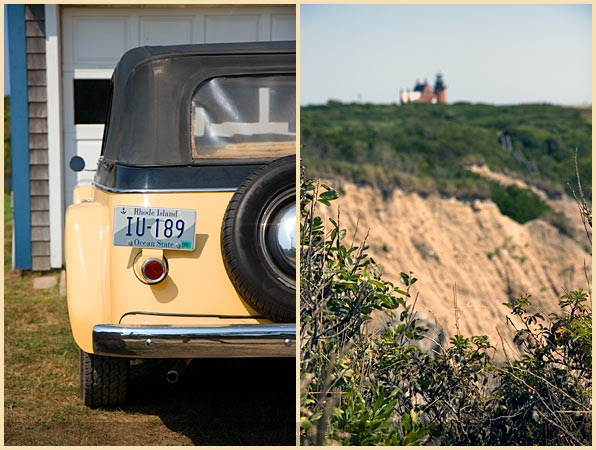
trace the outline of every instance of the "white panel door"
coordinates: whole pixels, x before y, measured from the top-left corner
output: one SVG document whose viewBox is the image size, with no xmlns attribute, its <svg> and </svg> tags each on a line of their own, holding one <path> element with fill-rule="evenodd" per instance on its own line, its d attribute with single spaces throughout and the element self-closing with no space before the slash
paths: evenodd
<svg viewBox="0 0 596 450">
<path fill-rule="evenodd" d="M 85 16 L 74 16 L 72 22 L 72 60 L 74 65 L 81 65 L 87 63 L 94 65 L 101 61 L 109 65 L 114 64 L 118 59 L 128 48 L 127 30 L 128 16 L 97 16 L 87 15 Z"/>
<path fill-rule="evenodd" d="M 233 16 L 215 15 L 207 15 L 205 18 L 205 42 L 210 43 L 249 42 L 259 41 L 259 27 L 260 15 Z"/>
<path fill-rule="evenodd" d="M 63 120 L 64 202 L 65 208 L 72 203 L 72 192 L 75 184 L 88 184 L 92 182 L 100 152 L 104 126 L 100 123 L 94 123 L 93 111 L 86 111 L 85 103 L 80 101 L 83 92 L 92 96 L 95 84 L 100 87 L 102 80 L 109 80 L 118 61 L 127 50 L 141 45 L 158 45 L 279 40 L 295 40 L 295 6 L 262 6 L 258 5 L 225 7 L 215 6 L 183 6 L 168 8 L 139 7 L 135 8 L 69 7 L 65 5 L 62 9 L 62 52 Z M 82 157 L 86 164 L 86 171 L 75 173 L 69 167 L 70 159 L 76 155 Z M 80 83 L 85 79 L 90 83 Z"/>
<path fill-rule="evenodd" d="M 272 14 L 271 19 L 271 40 L 296 40 L 296 18 L 294 14 Z"/>
<path fill-rule="evenodd" d="M 145 17 L 140 17 L 140 45 L 164 45 L 189 44 L 193 42 L 193 17 Z"/>
</svg>

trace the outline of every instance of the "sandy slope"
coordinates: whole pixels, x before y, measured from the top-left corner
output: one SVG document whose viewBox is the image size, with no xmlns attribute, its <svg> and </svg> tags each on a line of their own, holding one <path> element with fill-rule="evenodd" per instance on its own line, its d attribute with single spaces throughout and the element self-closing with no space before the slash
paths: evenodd
<svg viewBox="0 0 596 450">
<path fill-rule="evenodd" d="M 419 280 L 416 284 L 419 296 L 417 308 L 420 314 L 433 321 L 437 319 L 448 337 L 456 333 L 454 294 L 456 288 L 460 332 L 465 335 L 488 335 L 493 345 L 499 346 L 498 359 L 503 356 L 499 331 L 506 343 L 506 349 L 510 356 L 515 351 L 511 342 L 514 332 L 506 323 L 507 308 L 502 304 L 514 297 L 527 293 L 532 294 L 531 303 L 544 312 L 558 310 L 558 299 L 565 291 L 587 286 L 584 270 L 584 261 L 591 279 L 591 257 L 583 246 L 575 240 L 560 234 L 554 227 L 540 219 L 521 225 L 500 213 L 496 205 L 490 201 L 465 202 L 435 197 L 424 198 L 397 190 L 384 198 L 379 191 L 367 186 L 358 186 L 340 179 L 327 181 L 343 195 L 336 203 L 322 209 L 323 214 L 335 216 L 338 204 L 341 209 L 341 227 L 348 230 L 348 242 L 358 223 L 357 240 L 362 240 L 369 229 L 370 253 L 381 267 L 387 279 L 398 283 L 400 272 L 412 272 Z M 575 215 L 572 219 L 579 221 L 574 204 L 571 200 L 561 200 L 565 211 Z"/>
</svg>

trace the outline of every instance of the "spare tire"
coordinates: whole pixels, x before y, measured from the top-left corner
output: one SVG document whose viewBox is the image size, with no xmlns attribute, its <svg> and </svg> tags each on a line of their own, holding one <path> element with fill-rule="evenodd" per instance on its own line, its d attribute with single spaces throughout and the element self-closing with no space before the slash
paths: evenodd
<svg viewBox="0 0 596 450">
<path fill-rule="evenodd" d="M 222 225 L 221 238 L 221 247 L 224 265 L 231 281 L 237 291 L 248 304 L 268 319 L 278 322 L 293 323 L 296 319 L 296 157 L 293 155 L 278 159 L 258 169 L 246 178 L 236 191 L 227 208 Z"/>
</svg>

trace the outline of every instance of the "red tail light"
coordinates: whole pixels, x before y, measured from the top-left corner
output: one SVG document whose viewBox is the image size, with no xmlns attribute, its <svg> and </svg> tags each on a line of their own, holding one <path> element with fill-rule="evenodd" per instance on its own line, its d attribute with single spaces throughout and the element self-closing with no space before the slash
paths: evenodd
<svg viewBox="0 0 596 450">
<path fill-rule="evenodd" d="M 159 282 L 163 280 L 166 276 L 168 271 L 167 263 L 163 260 L 157 258 L 149 258 L 142 263 L 141 270 L 142 275 L 146 282 L 150 284 L 154 284 Z"/>
</svg>

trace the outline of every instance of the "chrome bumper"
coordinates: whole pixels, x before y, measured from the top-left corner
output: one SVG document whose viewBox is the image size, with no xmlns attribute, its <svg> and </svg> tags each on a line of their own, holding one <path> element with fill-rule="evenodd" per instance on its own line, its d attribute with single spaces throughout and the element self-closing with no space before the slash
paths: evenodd
<svg viewBox="0 0 596 450">
<path fill-rule="evenodd" d="M 257 357 L 296 357 L 296 324 L 240 324 L 224 326 L 201 326 L 193 327 L 185 326 L 147 325 L 95 325 L 93 329 L 93 345 L 94 353 L 109 356 L 118 356 L 136 358 L 162 358 Z"/>
</svg>

